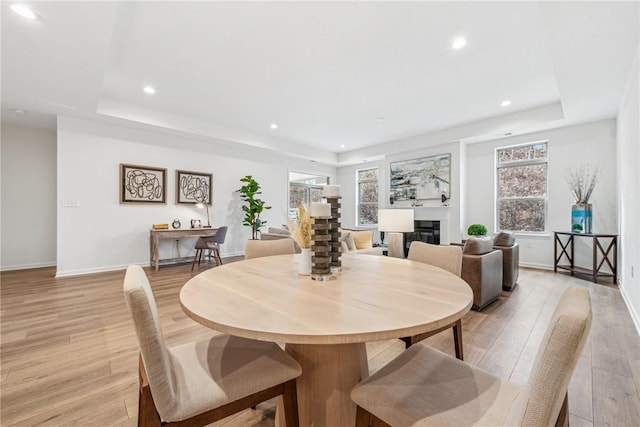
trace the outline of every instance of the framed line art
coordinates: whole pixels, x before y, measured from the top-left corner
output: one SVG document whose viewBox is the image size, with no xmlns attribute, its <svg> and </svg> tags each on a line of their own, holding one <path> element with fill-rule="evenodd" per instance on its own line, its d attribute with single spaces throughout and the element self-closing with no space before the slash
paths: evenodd
<svg viewBox="0 0 640 427">
<path fill-rule="evenodd" d="M 166 179 L 167 169 L 154 167 L 125 164 L 120 163 L 120 203 L 153 204 L 166 204 Z"/>
<path fill-rule="evenodd" d="M 176 204 L 194 204 L 201 203 L 210 205 L 212 197 L 212 174 L 188 171 L 176 170 Z"/>
</svg>

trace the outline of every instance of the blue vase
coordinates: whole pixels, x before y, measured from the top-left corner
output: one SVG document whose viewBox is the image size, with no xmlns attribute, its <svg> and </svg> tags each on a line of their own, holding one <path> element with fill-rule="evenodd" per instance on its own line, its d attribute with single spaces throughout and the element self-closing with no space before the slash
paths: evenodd
<svg viewBox="0 0 640 427">
<path fill-rule="evenodd" d="M 572 232 L 588 234 L 592 233 L 592 204 L 573 204 L 572 207 L 571 220 Z"/>
</svg>

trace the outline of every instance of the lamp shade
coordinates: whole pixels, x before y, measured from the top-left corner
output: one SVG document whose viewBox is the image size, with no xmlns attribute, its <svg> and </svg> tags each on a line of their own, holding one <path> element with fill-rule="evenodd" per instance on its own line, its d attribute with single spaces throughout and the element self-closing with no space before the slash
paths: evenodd
<svg viewBox="0 0 640 427">
<path fill-rule="evenodd" d="M 414 213 L 413 209 L 378 209 L 378 230 L 384 232 L 414 232 Z"/>
</svg>

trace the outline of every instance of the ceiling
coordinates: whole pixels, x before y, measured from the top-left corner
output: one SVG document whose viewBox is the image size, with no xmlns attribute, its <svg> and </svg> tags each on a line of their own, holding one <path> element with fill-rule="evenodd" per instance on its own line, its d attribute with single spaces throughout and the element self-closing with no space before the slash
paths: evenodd
<svg viewBox="0 0 640 427">
<path fill-rule="evenodd" d="M 266 149 L 340 165 L 358 159 L 358 153 L 381 154 L 400 148 L 399 140 L 432 133 L 446 139 L 473 141 L 510 133 L 523 133 L 545 127 L 615 117 L 633 61 L 639 53 L 639 2 L 125 2 L 28 2 L 39 18 L 26 20 L 10 10 L 11 1 L 2 1 L 2 121 L 29 126 L 55 128 L 57 114 L 144 127 Z M 464 36 L 468 45 L 456 51 L 451 47 L 453 39 Z M 154 96 L 142 92 L 146 84 L 156 88 Z M 512 104 L 506 107 L 499 105 L 507 98 Z"/>
</svg>

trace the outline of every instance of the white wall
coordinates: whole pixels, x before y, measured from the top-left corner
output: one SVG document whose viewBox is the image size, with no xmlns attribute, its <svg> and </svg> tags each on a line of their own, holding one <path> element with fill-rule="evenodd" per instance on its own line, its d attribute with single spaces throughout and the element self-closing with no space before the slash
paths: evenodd
<svg viewBox="0 0 640 427">
<path fill-rule="evenodd" d="M 32 268 L 55 265 L 56 252 L 56 134 L 52 131 L 21 128 L 3 123 L 1 133 L 1 253 L 0 270 Z"/>
<path fill-rule="evenodd" d="M 401 153 L 385 156 L 383 160 L 338 168 L 338 182 L 341 186 L 342 193 L 342 225 L 346 228 L 353 228 L 356 223 L 356 204 L 357 200 L 356 193 L 357 188 L 356 179 L 356 170 L 379 167 L 379 188 L 378 192 L 379 208 L 407 208 L 411 207 L 411 202 L 395 202 L 392 207 L 389 202 L 389 195 L 390 181 L 389 174 L 391 162 L 414 159 L 418 158 L 451 153 L 451 173 L 450 194 L 451 198 L 448 202 L 452 208 L 448 208 L 449 216 L 449 235 L 452 241 L 460 241 L 460 205 L 461 201 L 460 182 L 460 144 L 457 142 L 438 145 L 433 145 Z M 425 206 L 440 206 L 440 201 L 419 201 Z M 415 144 L 419 147 L 424 144 L 419 137 L 414 138 Z"/>
<path fill-rule="evenodd" d="M 206 220 L 206 211 L 194 207 L 175 204 L 175 169 L 213 173 L 213 204 L 210 210 L 212 226 L 228 225 L 229 229 L 225 243 L 221 249 L 222 256 L 243 254 L 244 243 L 250 236 L 249 228 L 242 226 L 243 211 L 237 190 L 241 185 L 240 178 L 250 174 L 262 185 L 262 198 L 273 208 L 262 215 L 269 225 L 279 225 L 286 222 L 289 169 L 326 175 L 335 178 L 335 168 L 268 153 L 259 156 L 250 149 L 240 149 L 237 157 L 216 154 L 216 145 L 203 144 L 180 137 L 181 144 L 185 149 L 170 148 L 176 137 L 72 118 L 58 118 L 58 276 L 125 268 L 129 264 L 148 264 L 149 254 L 148 230 L 153 223 L 169 223 L 178 217 L 186 228 L 192 218 Z M 118 193 L 119 163 L 126 163 L 167 168 L 167 204 L 154 206 L 120 204 Z M 193 254 L 193 240 L 184 239 L 178 247 L 175 241 L 167 242 L 161 249 L 161 257 L 184 256 Z M 62 201 L 78 202 L 79 207 L 62 207 Z"/>
<path fill-rule="evenodd" d="M 518 234 L 517 239 L 520 244 L 520 261 L 522 265 L 551 268 L 553 264 L 553 231 L 570 231 L 571 206 L 574 202 L 565 179 L 565 174 L 569 168 L 581 165 L 594 165 L 600 168 L 601 174 L 592 196 L 594 222 L 593 233 L 617 233 L 616 186 L 616 123 L 614 118 L 590 123 L 468 145 L 467 150 L 466 211 L 465 215 L 468 223 L 484 223 L 492 234 L 495 230 L 495 205 L 494 201 L 495 185 L 494 177 L 495 169 L 495 149 L 500 147 L 543 140 L 548 140 L 548 194 L 547 233 L 537 236 Z M 588 242 L 576 239 L 577 266 L 591 267 L 591 260 Z"/>
<path fill-rule="evenodd" d="M 620 261 L 619 278 L 621 292 L 628 306 L 637 328 L 640 333 L 640 195 L 640 109 L 639 105 L 640 81 L 639 67 L 640 57 L 640 51 L 637 56 L 625 90 L 625 94 L 621 104 L 617 121 L 618 149 L 617 164 L 618 168 L 619 196 L 618 204 L 619 208 Z"/>
</svg>

